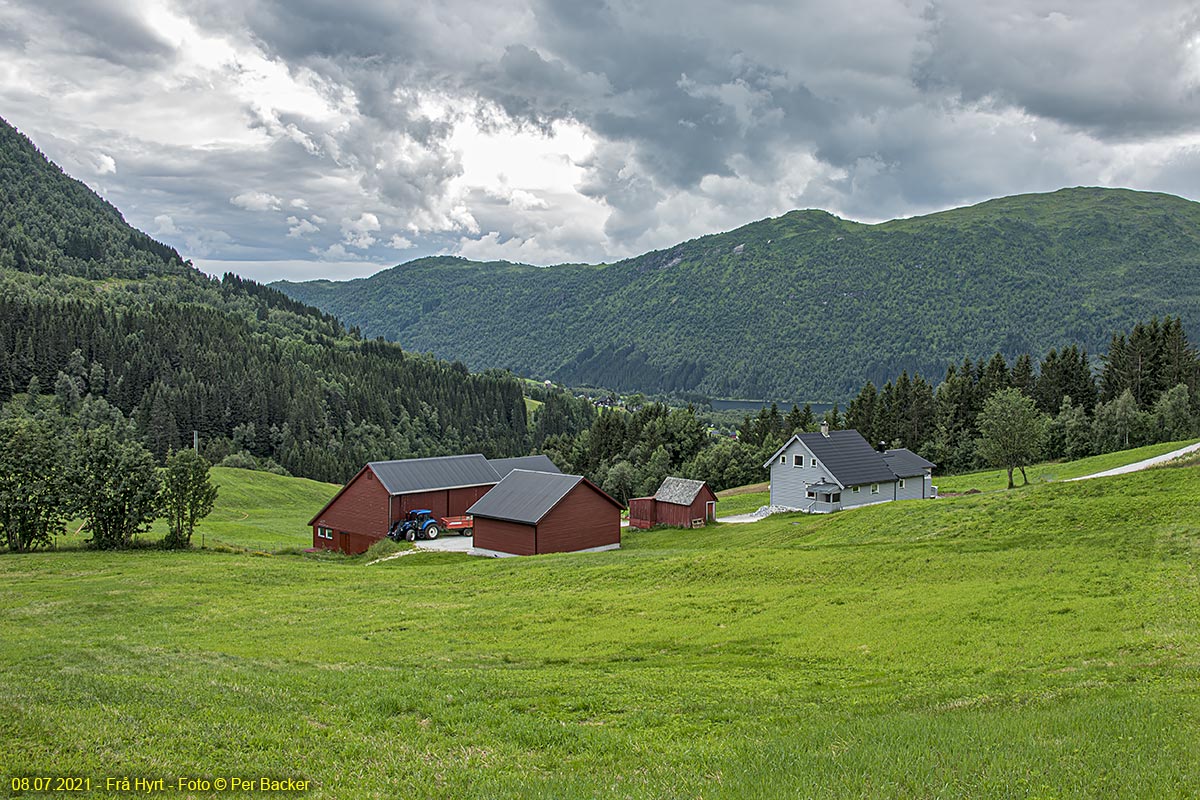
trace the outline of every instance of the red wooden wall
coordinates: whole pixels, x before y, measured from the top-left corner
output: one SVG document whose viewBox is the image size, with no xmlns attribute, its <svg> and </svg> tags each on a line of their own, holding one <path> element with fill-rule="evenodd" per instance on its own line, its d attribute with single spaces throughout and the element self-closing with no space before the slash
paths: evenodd
<svg viewBox="0 0 1200 800">
<path fill-rule="evenodd" d="M 568 552 L 620 543 L 620 509 L 585 482 L 580 481 L 538 524 L 536 531 L 536 553 Z"/>
<path fill-rule="evenodd" d="M 649 528 L 656 524 L 656 501 L 652 496 L 643 498 L 634 498 L 629 500 L 629 521 L 631 527 L 642 529 Z"/>
<path fill-rule="evenodd" d="M 536 553 L 535 544 L 536 526 L 480 517 L 476 517 L 474 523 L 474 547 L 520 555 L 531 555 Z"/>
<path fill-rule="evenodd" d="M 313 523 L 313 547 L 323 549 L 340 549 L 346 552 L 364 552 L 370 542 L 383 537 L 388 529 L 388 493 L 368 467 L 360 472 L 340 493 Z M 332 540 L 316 537 L 317 527 L 331 528 L 335 536 Z M 344 541 L 342 534 L 351 534 Z M 354 547 L 359 549 L 347 549 L 348 545 Z M 363 539 L 368 543 L 361 547 Z"/>
</svg>

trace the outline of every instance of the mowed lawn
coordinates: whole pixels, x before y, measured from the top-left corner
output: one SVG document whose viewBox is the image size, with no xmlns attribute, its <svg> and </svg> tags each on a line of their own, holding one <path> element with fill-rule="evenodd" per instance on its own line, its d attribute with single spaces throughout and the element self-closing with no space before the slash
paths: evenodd
<svg viewBox="0 0 1200 800">
<path fill-rule="evenodd" d="M 43 774 L 261 776 L 309 778 L 320 798 L 666 798 L 1195 797 L 1200 782 L 1200 466 L 942 500 L 893 503 L 825 517 L 781 515 L 756 524 L 627 533 L 622 551 L 497 560 L 425 552 L 366 567 L 364 560 L 201 552 L 69 552 L 0 556 L 0 777 Z"/>
</svg>

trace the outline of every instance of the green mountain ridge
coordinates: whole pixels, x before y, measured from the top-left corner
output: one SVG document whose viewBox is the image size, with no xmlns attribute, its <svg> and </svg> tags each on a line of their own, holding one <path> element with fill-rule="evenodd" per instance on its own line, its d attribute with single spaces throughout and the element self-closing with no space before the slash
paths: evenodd
<svg viewBox="0 0 1200 800">
<path fill-rule="evenodd" d="M 1170 195 L 1129 190 L 1080 187 L 1004 198 L 918 217 L 866 225 L 817 210 L 796 211 L 610 264 L 537 266 L 439 256 L 415 260 L 359 280 L 271 284 L 292 297 L 337 315 L 370 336 L 383 336 L 412 349 L 462 361 L 472 368 L 498 367 L 572 383 L 647 391 L 695 391 L 719 397 L 764 397 L 788 400 L 845 401 L 869 379 L 880 384 L 906 370 L 938 378 L 949 363 L 1001 352 L 1009 356 L 1077 343 L 1095 354 L 1106 346 L 1111 333 L 1155 314 L 1180 316 L 1193 331 L 1200 314 L 1200 204 Z"/>
</svg>

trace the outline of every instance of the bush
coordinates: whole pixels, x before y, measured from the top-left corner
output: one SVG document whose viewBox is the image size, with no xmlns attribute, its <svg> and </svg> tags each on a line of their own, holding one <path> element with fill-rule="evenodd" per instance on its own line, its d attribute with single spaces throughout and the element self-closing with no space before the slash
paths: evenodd
<svg viewBox="0 0 1200 800">
<path fill-rule="evenodd" d="M 288 471 L 272 459 L 263 457 L 255 457 L 247 451 L 243 450 L 223 457 L 217 466 L 267 472 L 273 474 L 289 477 L 292 476 Z"/>
</svg>

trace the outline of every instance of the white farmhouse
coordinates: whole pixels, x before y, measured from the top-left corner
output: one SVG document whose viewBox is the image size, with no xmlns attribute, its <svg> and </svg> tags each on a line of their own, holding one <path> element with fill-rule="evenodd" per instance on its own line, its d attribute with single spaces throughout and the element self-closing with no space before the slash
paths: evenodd
<svg viewBox="0 0 1200 800">
<path fill-rule="evenodd" d="M 826 513 L 852 507 L 896 500 L 935 497 L 932 481 L 933 463 L 904 448 L 891 449 L 881 453 L 873 449 L 856 430 L 831 431 L 823 424 L 821 432 L 796 434 L 776 452 L 764 466 L 770 469 L 770 504 L 815 513 Z"/>
</svg>

